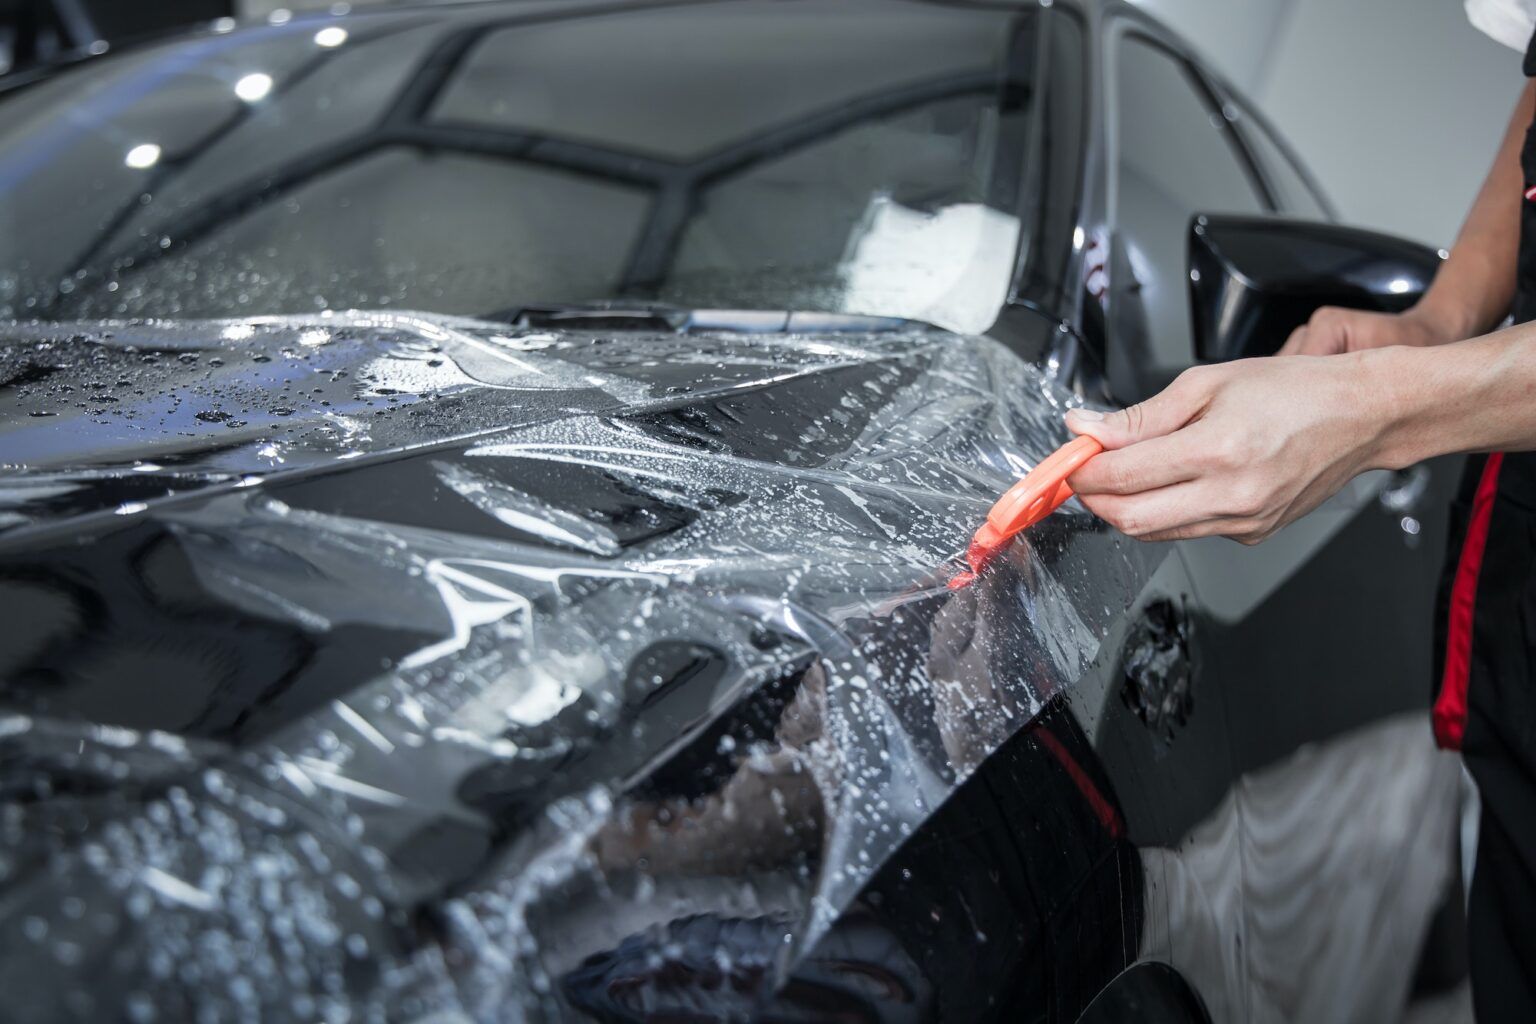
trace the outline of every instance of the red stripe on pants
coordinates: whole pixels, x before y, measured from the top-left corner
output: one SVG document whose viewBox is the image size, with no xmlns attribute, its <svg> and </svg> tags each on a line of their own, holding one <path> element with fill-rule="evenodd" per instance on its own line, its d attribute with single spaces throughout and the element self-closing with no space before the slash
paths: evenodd
<svg viewBox="0 0 1536 1024">
<path fill-rule="evenodd" d="M 1440 692 L 1433 709 L 1433 728 L 1438 745 L 1446 749 L 1461 750 L 1468 710 L 1467 697 L 1471 665 L 1473 634 L 1478 580 L 1483 561 L 1503 454 L 1494 452 L 1487 459 L 1475 493 L 1470 519 L 1453 580 L 1447 626 L 1445 663 Z"/>
</svg>

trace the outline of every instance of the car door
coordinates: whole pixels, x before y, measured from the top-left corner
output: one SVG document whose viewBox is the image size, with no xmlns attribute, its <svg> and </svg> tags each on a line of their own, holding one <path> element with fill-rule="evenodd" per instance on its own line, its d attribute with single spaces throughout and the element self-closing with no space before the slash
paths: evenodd
<svg viewBox="0 0 1536 1024">
<path fill-rule="evenodd" d="M 1444 878 L 1454 787 L 1453 773 L 1429 750 L 1426 708 L 1429 685 L 1431 605 L 1446 525 L 1444 501 L 1455 466 L 1436 463 L 1398 474 L 1366 473 L 1317 510 L 1257 548 L 1211 538 L 1177 545 L 1193 587 L 1192 630 L 1197 671 L 1222 693 L 1235 772 L 1229 794 L 1167 859 L 1172 942 L 1197 986 L 1219 984 L 1233 972 L 1212 968 L 1235 960 L 1247 989 L 1225 1008 L 1232 1019 L 1357 1019 L 1404 986 L 1416 943 Z M 1324 213 L 1277 143 L 1251 150 L 1248 142 L 1266 127 L 1243 114 L 1167 37 L 1139 19 L 1120 23 L 1108 40 L 1116 88 L 1113 218 L 1107 375 L 1117 397 L 1148 397 L 1192 363 L 1187 245 L 1190 221 L 1198 214 Z M 1220 893 L 1190 891 L 1190 895 L 1238 902 L 1241 930 L 1197 948 L 1199 921 L 1181 917 L 1178 877 L 1235 849 L 1242 873 L 1216 880 Z"/>
</svg>

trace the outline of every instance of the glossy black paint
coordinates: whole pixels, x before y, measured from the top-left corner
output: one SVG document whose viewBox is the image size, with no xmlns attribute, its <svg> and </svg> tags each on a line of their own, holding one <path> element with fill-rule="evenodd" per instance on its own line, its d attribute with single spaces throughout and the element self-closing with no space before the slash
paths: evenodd
<svg viewBox="0 0 1536 1024">
<path fill-rule="evenodd" d="M 1279 219 L 1213 215 L 1198 217 L 1192 225 L 1189 249 L 1196 352 L 1202 360 L 1219 361 L 1273 354 L 1315 309 L 1325 305 L 1393 313 L 1408 308 L 1425 292 L 1442 259 L 1433 249 L 1380 233 L 1333 224 L 1288 221 Z"/>
<path fill-rule="evenodd" d="M 1155 1024 L 1180 1024 L 1208 1019 L 1198 997 L 1185 980 L 1165 965 L 1152 963 L 1134 965 L 1086 1009 L 1080 1020 L 1085 1024 L 1110 1024 L 1114 1022 L 1135 1020 Z"/>
<path fill-rule="evenodd" d="M 341 970 L 347 992 L 377 991 L 391 957 L 437 949 L 456 984 L 497 966 L 463 931 L 466 917 L 493 926 L 505 907 L 484 901 L 487 887 L 538 875 L 541 863 L 518 859 L 562 824 L 552 803 L 603 786 L 652 831 L 603 829 L 593 847 L 609 876 L 560 880 L 519 906 L 550 953 L 547 1016 L 609 1020 L 1009 1021 L 1270 1019 L 1304 1002 L 1253 958 L 1319 948 L 1351 922 L 1273 904 L 1294 879 L 1261 855 L 1265 838 L 1302 851 L 1321 834 L 1333 858 L 1295 856 L 1325 903 L 1364 877 L 1377 841 L 1357 793 L 1314 798 L 1300 827 L 1251 795 L 1266 781 L 1308 779 L 1307 745 L 1341 745 L 1427 700 L 1427 623 L 1452 466 L 1436 464 L 1410 504 L 1383 502 L 1370 481 L 1255 552 L 1207 543 L 1149 554 L 1135 594 L 1114 594 L 1120 542 L 1079 518 L 1046 523 L 976 597 L 921 592 L 840 621 L 794 618 L 736 582 L 680 586 L 692 629 L 614 642 L 610 700 L 583 693 L 540 722 L 510 721 L 490 738 L 539 757 L 480 760 L 454 773 L 400 748 L 390 757 L 416 784 L 410 814 L 366 820 L 367 857 L 348 868 L 385 910 L 347 920 L 371 952 Z M 5 794 L 29 837 L 6 884 L 23 900 L 52 899 L 47 869 L 166 794 L 272 796 L 263 750 L 454 630 L 442 617 L 308 621 L 230 589 L 211 564 L 325 577 L 319 562 L 258 531 L 199 530 L 197 516 L 247 493 L 297 513 L 524 547 L 555 566 L 572 557 L 644 558 L 704 523 L 764 507 L 751 486 L 654 484 L 601 460 L 484 459 L 477 443 L 586 416 L 608 432 L 706 463 L 806 471 L 786 490 L 836 507 L 839 462 L 906 389 L 943 367 L 931 337 L 917 355 L 761 368 L 759 353 L 709 335 L 747 333 L 727 316 L 690 324 L 645 312 L 594 321 L 520 306 L 506 296 L 519 340 L 549 331 L 561 360 L 587 373 L 626 373 L 643 397 L 620 403 L 596 385 L 566 387 L 550 402 L 530 391 L 454 393 L 347 376 L 340 357 L 258 338 L 243 360 L 215 341 L 149 351 L 60 337 L 21 351 L 4 383 L 0 444 L 33 443 L 16 461 L 31 465 L 81 454 L 120 467 L 123 449 L 163 467 L 151 475 L 112 473 L 21 502 L 31 520 L 0 535 L 0 584 L 9 631 L 0 640 L 0 703 L 43 720 L 161 730 L 191 744 L 195 762 L 122 768 L 128 758 L 64 732 L 54 746 L 6 745 Z M 703 183 L 914 100 L 900 89 L 852 111 L 820 112 L 761 144 L 681 166 L 608 146 L 422 122 L 453 69 L 492 30 L 575 25 L 617 10 L 655 19 L 676 5 L 632 5 L 461 10 L 339 20 L 366 40 L 446 25 L 418 79 L 385 97 L 355 137 L 317 136 L 274 173 L 251 172 L 228 191 L 172 209 L 169 247 L 116 225 L 84 254 L 82 281 L 105 285 L 112 254 L 157 262 L 385 145 L 480 153 L 652 189 L 653 206 L 621 273 L 626 298 L 654 298 Z M 1106 363 L 1138 351 L 1087 288 L 1077 231 L 1107 237 L 1104 76 L 1116 33 L 1129 25 L 1183 54 L 1182 45 L 1132 8 L 1057 2 L 1049 9 L 975 4 L 977 11 L 1023 12 L 1017 60 L 1001 94 L 1041 113 L 991 197 L 1017 187 L 1033 243 L 1009 274 L 988 335 L 1082 393 L 1101 394 Z M 826 663 L 876 641 L 893 679 L 923 679 L 951 646 L 982 663 L 958 709 L 937 686 L 890 699 L 912 762 L 942 767 L 944 797 L 876 863 L 839 862 L 825 798 L 804 775 L 771 776 L 763 796 L 739 751 L 812 730 Z M 1213 309 L 1212 281 L 1243 288 L 1250 318 L 1235 327 L 1204 318 L 1217 353 L 1258 345 L 1318 303 L 1401 302 L 1433 273 L 1417 248 L 1338 228 L 1210 216 L 1195 238 L 1196 313 Z M 1082 676 L 972 752 L 960 726 L 1005 698 L 980 684 L 1050 678 L 1051 652 L 1033 616 L 1052 604 L 1033 565 L 1067 579 L 1065 607 L 1103 637 Z M 791 903 L 745 907 L 719 890 L 852 865 L 860 882 L 811 945 L 785 952 L 804 926 Z M 99 1004 L 27 985 L 30 950 L 12 936 L 0 970 L 27 1017 L 94 1016 L 129 999 L 138 967 L 91 960 Z M 345 860 L 364 847 L 351 821 L 284 795 L 285 828 L 235 812 L 244 835 L 309 835 Z M 573 528 L 564 539 L 486 514 L 451 483 L 460 469 L 529 497 Z M 211 405 L 162 412 L 149 399 L 109 402 L 107 383 L 202 351 L 199 379 L 168 374 L 166 387 Z M 302 429 L 330 411 L 370 418 L 378 446 L 351 462 L 304 450 Z M 220 464 L 269 435 L 314 458 L 249 481 Z M 1318 964 L 1289 980 L 1339 1007 L 1377 994 L 1361 971 L 1341 985 Z M 623 589 L 594 576 L 539 597 L 542 612 L 615 600 Z M 836 347 L 840 325 L 768 314 L 754 329 Z M 703 51 L 666 57 L 699 94 L 721 70 Z M 594 917 L 641 923 L 569 955 Z M 1414 902 L 1405 877 L 1381 869 L 1381 905 Z M 1445 793 L 1406 773 L 1398 784 L 1422 787 L 1422 818 L 1433 823 Z M 49 389 L 89 364 L 103 384 L 66 395 Z M 834 739 L 849 749 L 874 749 L 874 717 Z M 492 1020 L 522 1007 L 506 992 L 475 1007 Z M 158 427 L 115 435 L 114 406 Z M 728 27 L 735 3 L 690 9 Z M 378 1015 L 420 1020 L 428 1007 L 403 1002 Z M 1416 937 L 1383 930 L 1382 949 L 1413 948 Z M 314 395 L 272 414 L 271 393 L 302 394 Z M 154 192 L 174 189 L 185 168 L 166 166 Z M 113 514 L 137 501 L 155 504 L 148 517 Z M 1229 90 L 1197 68 L 1214 103 Z M 1244 153 L 1261 182 L 1271 174 L 1257 153 Z M 1081 565 L 1101 566 L 1105 579 L 1075 579 Z M 1397 293 L 1398 264 L 1421 272 Z M 889 19 L 925 5 L 885 3 Z M 847 394 L 880 396 L 843 409 Z M 107 907 L 111 892 L 80 889 Z"/>
<path fill-rule="evenodd" d="M 1071 1019 L 1136 957 L 1141 918 L 1138 901 L 1126 897 L 1143 891 L 1142 864 L 1127 841 L 1122 809 L 1086 737 L 1066 707 L 1056 702 L 998 752 L 871 881 L 831 931 L 785 979 L 773 976 L 773 946 L 781 933 L 752 921 L 724 921 L 713 915 L 685 919 L 658 933 L 635 936 L 616 950 L 593 955 L 563 981 L 575 1004 L 602 1020 L 671 1019 L 670 1015 L 749 1013 L 758 1020 L 914 1021 L 921 1020 L 1007 1021 Z M 738 943 L 747 966 L 728 979 L 711 963 L 710 952 L 720 942 Z M 636 1012 L 637 989 L 653 995 L 646 1013 Z M 1030 801 L 1016 799 L 1021 787 L 1037 795 Z M 968 975 L 956 978 L 962 951 Z M 1165 1017 L 1170 1021 L 1199 1021 L 1199 1017 Z"/>
</svg>

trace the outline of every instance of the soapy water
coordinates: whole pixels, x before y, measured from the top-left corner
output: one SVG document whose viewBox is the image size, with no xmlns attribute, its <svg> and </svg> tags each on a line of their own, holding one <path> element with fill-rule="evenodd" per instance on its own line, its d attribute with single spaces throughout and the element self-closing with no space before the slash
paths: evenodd
<svg viewBox="0 0 1536 1024">
<path fill-rule="evenodd" d="M 0 978 L 17 1019 L 408 1020 L 628 1019 L 676 1000 L 727 1015 L 766 1005 L 790 973 L 814 969 L 820 942 L 857 940 L 839 918 L 875 872 L 980 762 L 1076 680 L 1154 565 L 1072 505 L 1007 550 L 970 589 L 945 588 L 958 553 L 999 493 L 1062 442 L 1066 395 L 994 341 L 920 329 L 825 334 L 524 331 L 478 321 L 409 313 L 241 321 L 8 326 L 0 352 L 0 608 L 17 628 L 1 643 Z M 678 993 L 672 967 L 729 984 Z"/>
</svg>

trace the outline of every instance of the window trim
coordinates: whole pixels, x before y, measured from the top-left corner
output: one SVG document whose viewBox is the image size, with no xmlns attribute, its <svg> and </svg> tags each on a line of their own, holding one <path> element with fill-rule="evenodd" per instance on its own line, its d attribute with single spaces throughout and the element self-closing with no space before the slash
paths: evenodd
<svg viewBox="0 0 1536 1024">
<path fill-rule="evenodd" d="M 1241 93 L 1221 80 L 1215 79 L 1212 85 L 1225 100 L 1238 108 L 1241 116 L 1229 122 L 1246 148 L 1254 152 L 1256 163 L 1267 178 L 1270 174 L 1264 160 L 1260 159 L 1252 137 L 1253 133 L 1264 136 L 1285 161 L 1329 222 L 1339 221 L 1338 211 L 1328 195 L 1285 137 L 1262 111 Z M 1281 215 L 1294 216 L 1292 212 L 1280 209 Z M 1279 200 L 1279 190 L 1272 186 L 1271 190 Z"/>
<path fill-rule="evenodd" d="M 1119 47 L 1134 41 L 1159 51 L 1180 67 L 1189 79 L 1192 91 L 1211 117 L 1220 119 L 1221 134 L 1232 150 L 1258 200 L 1270 214 L 1282 213 L 1277 199 L 1248 140 L 1239 131 L 1235 120 L 1228 116 L 1219 86 L 1190 55 L 1142 22 L 1128 18 L 1118 18 L 1118 31 L 1111 31 L 1108 41 L 1110 49 L 1108 65 L 1115 67 L 1113 88 L 1105 94 L 1114 98 L 1109 127 L 1111 139 L 1110 160 L 1111 173 L 1115 176 L 1115 204 L 1113 212 L 1118 216 L 1118 170 L 1120 162 L 1119 56 Z"/>
</svg>

